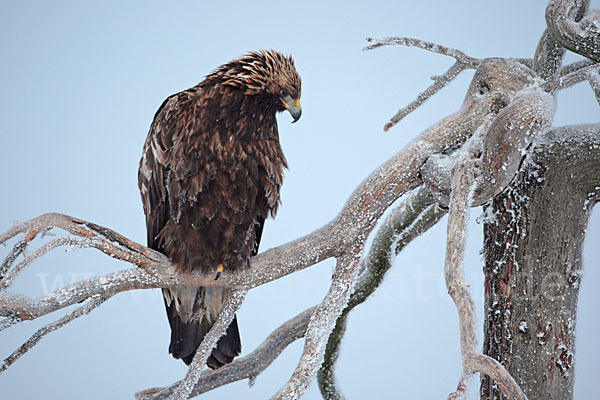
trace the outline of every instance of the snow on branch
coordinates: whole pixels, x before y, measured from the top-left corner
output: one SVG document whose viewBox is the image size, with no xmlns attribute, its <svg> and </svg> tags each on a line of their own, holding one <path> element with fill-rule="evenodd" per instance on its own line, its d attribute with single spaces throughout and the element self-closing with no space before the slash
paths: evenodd
<svg viewBox="0 0 600 400">
<path fill-rule="evenodd" d="M 359 267 L 360 255 L 356 254 L 338 259 L 333 278 L 333 282 L 327 295 L 312 316 L 305 337 L 305 344 L 299 364 L 288 381 L 271 399 L 276 400 L 298 399 L 305 391 L 323 362 L 325 346 L 337 317 L 343 310 L 352 291 Z"/>
<path fill-rule="evenodd" d="M 533 59 L 532 69 L 544 80 L 549 80 L 555 78 L 560 69 L 565 52 L 565 50 L 552 35 L 550 30 L 546 28 L 538 44 Z"/>
</svg>

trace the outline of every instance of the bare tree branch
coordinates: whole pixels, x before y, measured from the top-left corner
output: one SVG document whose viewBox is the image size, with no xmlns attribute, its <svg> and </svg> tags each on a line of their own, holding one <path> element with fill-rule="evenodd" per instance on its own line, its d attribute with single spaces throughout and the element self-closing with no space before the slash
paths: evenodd
<svg viewBox="0 0 600 400">
<path fill-rule="evenodd" d="M 5 258 L 0 267 L 0 281 L 1 283 L 7 272 L 10 267 L 18 257 L 18 256 L 22 254 L 26 248 L 28 243 L 23 237 L 22 239 L 17 242 L 9 253 Z"/>
<path fill-rule="evenodd" d="M 45 244 L 30 255 L 27 256 L 13 268 L 8 271 L 8 272 L 0 282 L 0 291 L 7 289 L 25 268 L 50 251 L 58 247 L 65 246 L 69 246 L 88 247 L 87 239 L 82 239 L 71 237 L 59 237 L 61 238 L 56 238 Z M 8 268 L 18 256 L 17 253 L 20 254 L 27 245 L 27 243 L 23 238 L 15 245 L 6 260 L 11 259 L 13 260 L 6 264 Z"/>
<path fill-rule="evenodd" d="M 597 63 L 593 61 L 588 59 L 582 59 L 584 60 L 577 61 L 562 67 L 559 73 L 559 76 L 565 76 L 582 68 L 584 68 L 594 64 L 596 64 Z"/>
<path fill-rule="evenodd" d="M 424 91 L 418 94 L 417 98 L 408 105 L 397 112 L 384 126 L 384 131 L 388 131 L 392 127 L 399 122 L 405 117 L 423 104 L 431 97 L 446 86 L 464 70 L 469 68 L 464 64 L 456 62 L 442 75 L 435 78 L 433 84 Z"/>
</svg>

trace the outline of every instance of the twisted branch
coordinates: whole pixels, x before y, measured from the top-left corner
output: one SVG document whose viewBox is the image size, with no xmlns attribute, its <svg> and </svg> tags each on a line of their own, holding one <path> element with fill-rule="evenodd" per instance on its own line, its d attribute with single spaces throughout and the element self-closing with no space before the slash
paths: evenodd
<svg viewBox="0 0 600 400">
<path fill-rule="evenodd" d="M 600 62 L 600 14 L 599 10 L 588 10 L 589 4 L 589 0 L 550 0 L 546 9 L 546 23 L 553 37 L 565 48 L 575 53 L 579 54 L 596 62 Z"/>
</svg>

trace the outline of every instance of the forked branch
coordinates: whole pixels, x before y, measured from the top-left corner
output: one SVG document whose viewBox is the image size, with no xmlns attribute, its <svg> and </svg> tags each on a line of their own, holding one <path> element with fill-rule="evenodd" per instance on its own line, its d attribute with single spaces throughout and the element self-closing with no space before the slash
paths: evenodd
<svg viewBox="0 0 600 400">
<path fill-rule="evenodd" d="M 443 75 L 432 78 L 435 82 L 426 89 L 426 90 L 418 94 L 417 98 L 408 105 L 400 109 L 384 126 L 384 131 L 387 131 L 405 117 L 423 104 L 431 97 L 446 86 L 460 74 L 464 69 L 476 69 L 479 65 L 481 60 L 469 56 L 459 50 L 446 47 L 434 43 L 411 38 L 401 37 L 390 37 L 381 39 L 367 38 L 367 42 L 374 42 L 374 44 L 365 47 L 364 50 L 370 50 L 385 46 L 394 45 L 401 45 L 411 47 L 417 47 L 429 51 L 455 58 L 456 62 Z"/>
</svg>

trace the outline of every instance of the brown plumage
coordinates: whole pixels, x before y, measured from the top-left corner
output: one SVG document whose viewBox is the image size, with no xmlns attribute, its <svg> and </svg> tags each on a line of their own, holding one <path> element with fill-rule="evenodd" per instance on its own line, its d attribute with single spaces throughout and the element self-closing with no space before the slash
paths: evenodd
<svg viewBox="0 0 600 400">
<path fill-rule="evenodd" d="M 248 267 L 251 256 L 257 253 L 265 219 L 277 211 L 284 169 L 287 165 L 279 142 L 276 113 L 287 109 L 296 121 L 300 116 L 301 81 L 291 58 L 270 50 L 250 53 L 221 66 L 197 85 L 167 98 L 156 113 L 144 146 L 138 174 L 138 181 L 146 217 L 148 246 L 167 255 L 181 271 L 199 270 L 216 273 L 218 266 L 223 265 L 224 273 Z M 228 297 L 229 290 L 209 287 L 178 287 L 162 289 L 172 333 L 169 353 L 189 364 L 203 338 L 216 320 Z M 235 318 L 206 363 L 210 368 L 217 368 L 232 361 L 242 350 Z"/>
</svg>

